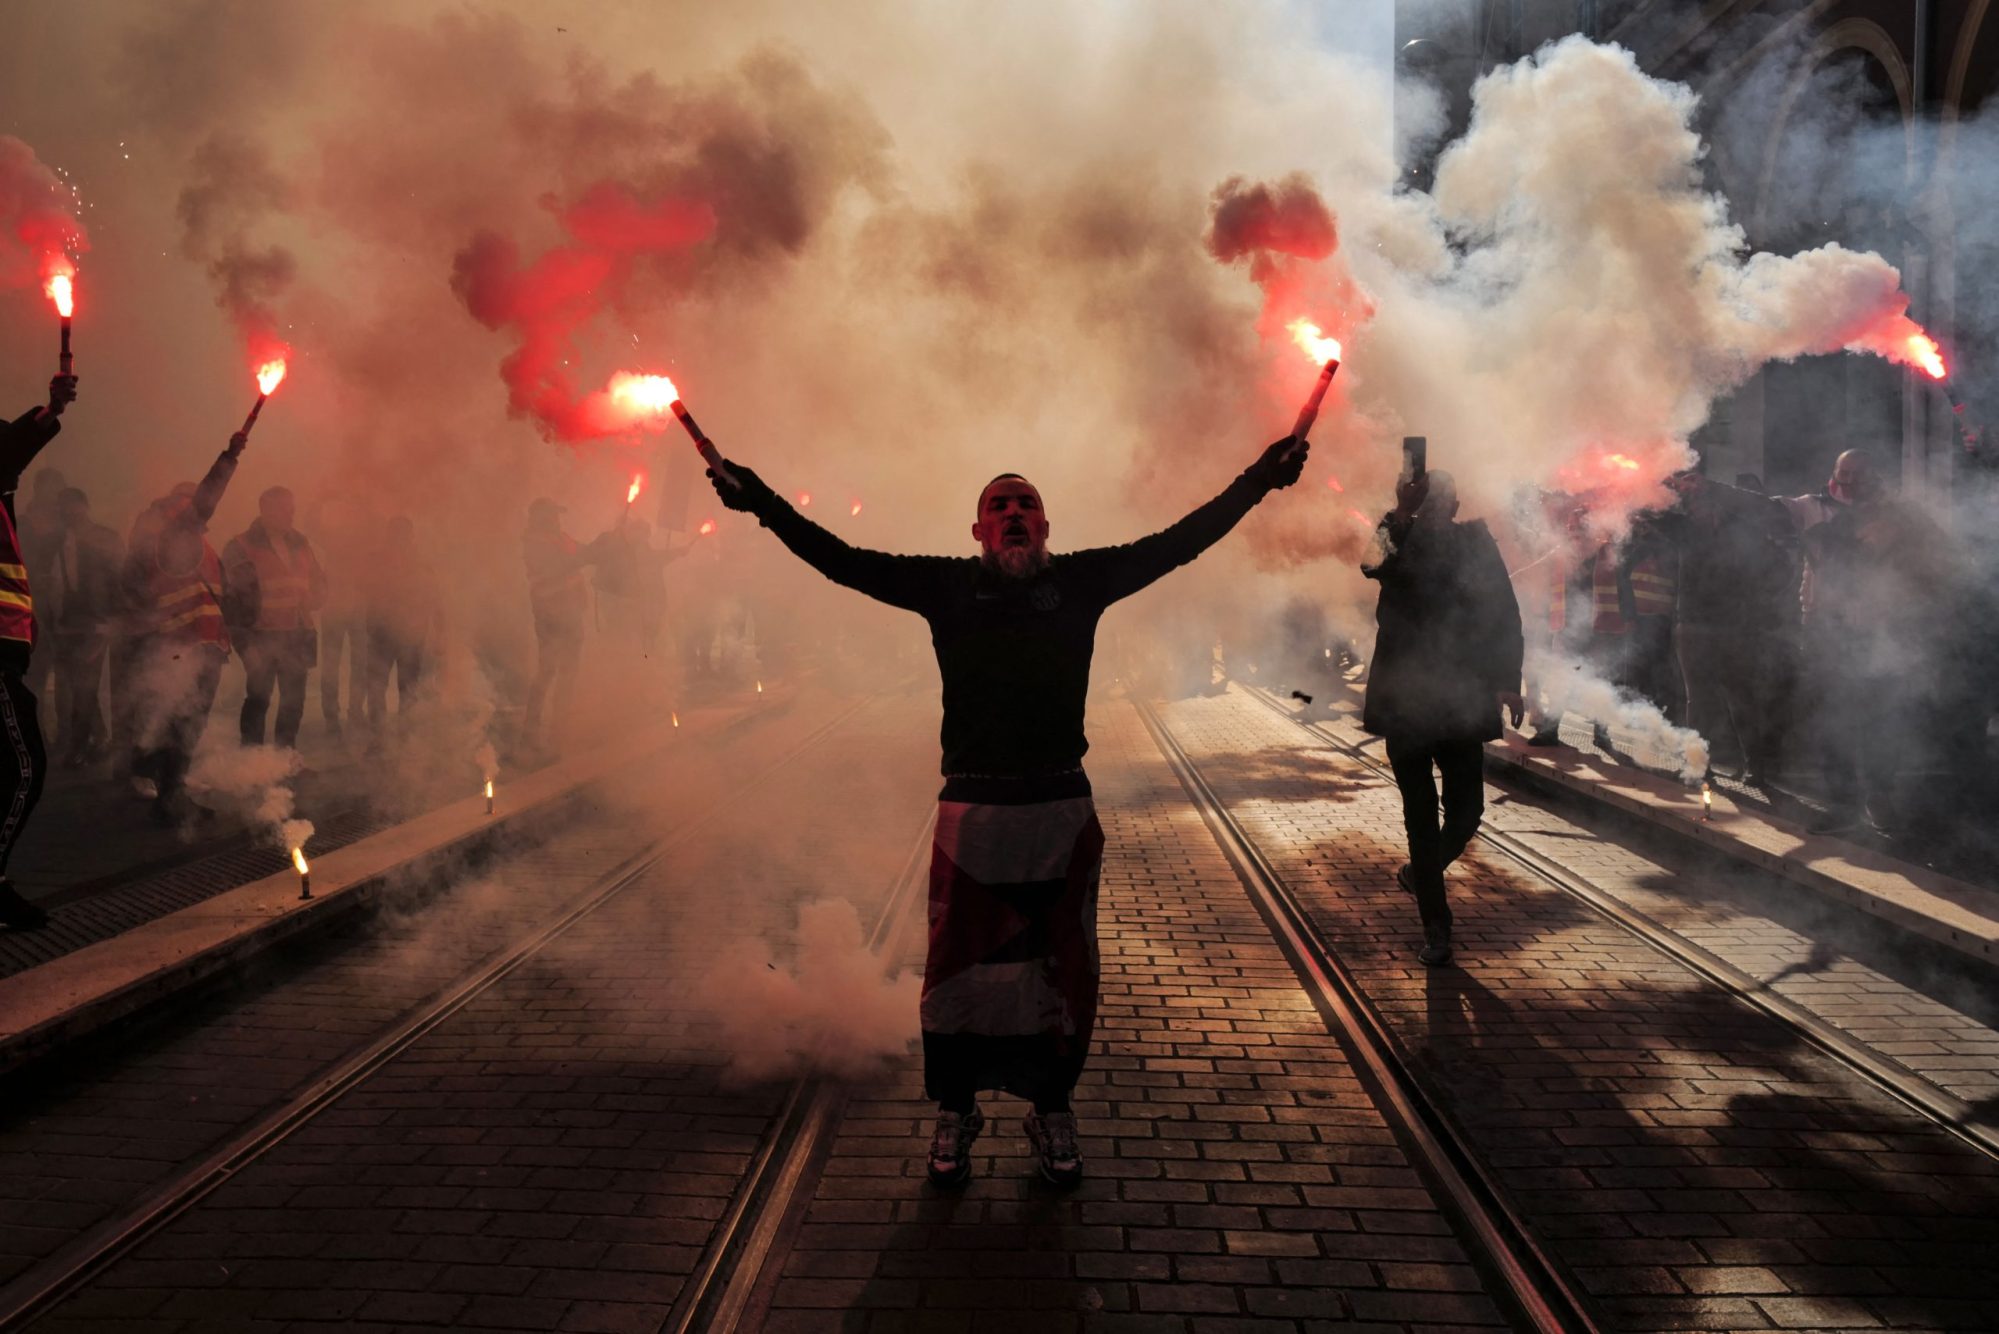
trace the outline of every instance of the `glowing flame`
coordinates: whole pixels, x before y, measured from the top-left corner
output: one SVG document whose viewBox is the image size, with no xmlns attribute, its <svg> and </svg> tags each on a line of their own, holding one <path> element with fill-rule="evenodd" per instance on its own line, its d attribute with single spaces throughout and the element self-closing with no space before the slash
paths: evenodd
<svg viewBox="0 0 1999 1334">
<path fill-rule="evenodd" d="M 1607 455 L 1605 461 L 1609 464 L 1621 470 L 1628 471 L 1637 471 L 1641 466 L 1638 461 L 1618 452 Z"/>
<path fill-rule="evenodd" d="M 1341 343 L 1335 339 L 1325 336 L 1319 326 L 1308 320 L 1301 318 L 1291 322 L 1286 326 L 1296 344 L 1310 356 L 1316 363 L 1339 362 L 1343 355 Z"/>
<path fill-rule="evenodd" d="M 643 474 L 635 474 L 628 488 L 627 501 L 628 506 L 634 503 L 642 491 L 644 481 Z"/>
<path fill-rule="evenodd" d="M 484 797 L 489 801 L 493 799 L 494 795 L 494 781 L 489 778 L 485 781 L 484 788 Z"/>
<path fill-rule="evenodd" d="M 1374 521 L 1357 509 L 1350 509 L 1349 513 L 1357 522 L 1364 527 L 1371 529 L 1375 527 Z"/>
<path fill-rule="evenodd" d="M 711 535 L 715 530 L 716 525 L 714 520 L 708 519 L 701 522 L 696 531 L 698 536 L 704 536 Z"/>
<path fill-rule="evenodd" d="M 53 302 L 60 316 L 66 318 L 73 316 L 74 307 L 73 277 L 67 273 L 59 273 L 51 276 L 46 281 L 45 290 Z"/>
<path fill-rule="evenodd" d="M 671 711 L 671 716 L 672 726 L 677 730 L 680 726 L 680 721 L 678 717 L 677 711 Z"/>
<path fill-rule="evenodd" d="M 797 501 L 799 508 L 809 507 L 812 499 L 811 493 L 802 491 L 798 494 Z"/>
<path fill-rule="evenodd" d="M 1327 481 L 1328 487 L 1337 494 L 1344 494 L 1344 488 L 1336 476 L 1329 475 Z"/>
<path fill-rule="evenodd" d="M 287 361 L 281 357 L 262 363 L 254 374 L 261 394 L 268 395 L 276 390 L 286 377 L 287 371 Z"/>
<path fill-rule="evenodd" d="M 1946 377 L 1947 369 L 1938 344 L 1925 333 L 1918 332 L 1908 336 L 1905 343 L 1909 361 L 1934 379 L 1940 380 Z"/>
<path fill-rule="evenodd" d="M 679 398 L 679 392 L 671 379 L 665 376 L 652 374 L 641 375 L 620 371 L 610 380 L 609 393 L 613 399 L 635 416 L 657 416 L 669 411 L 673 402 Z"/>
<path fill-rule="evenodd" d="M 763 684 L 759 678 L 755 683 L 756 693 L 761 694 L 764 692 Z"/>
<path fill-rule="evenodd" d="M 862 511 L 862 502 L 857 499 L 851 502 L 850 511 L 850 516 L 857 517 Z"/>
<path fill-rule="evenodd" d="M 301 876 L 307 876 L 310 870 L 308 862 L 301 847 L 292 847 L 291 852 L 291 858 L 297 873 Z"/>
</svg>

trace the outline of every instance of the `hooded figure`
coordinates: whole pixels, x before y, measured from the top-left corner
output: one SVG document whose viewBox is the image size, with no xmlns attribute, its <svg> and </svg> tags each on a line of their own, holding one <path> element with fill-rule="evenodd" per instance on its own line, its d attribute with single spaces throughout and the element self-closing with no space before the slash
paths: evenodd
<svg viewBox="0 0 1999 1334">
<path fill-rule="evenodd" d="M 1500 707 L 1508 708 L 1517 727 L 1523 711 L 1520 689 L 1524 647 L 1518 603 L 1496 542 L 1483 521 L 1456 523 L 1457 495 L 1451 474 L 1434 470 L 1398 487 L 1398 508 L 1383 518 L 1376 537 L 1376 558 L 1362 572 L 1380 584 L 1377 639 L 1363 708 L 1364 729 L 1386 738 L 1388 757 L 1402 796 L 1411 861 L 1398 872 L 1398 882 L 1417 899 L 1426 940 L 1419 959 L 1439 966 L 1451 959 L 1451 915 L 1445 897 L 1444 872 L 1475 835 L 1483 811 L 1483 743 L 1502 736 Z M 1442 773 L 1443 826 L 1438 823 L 1439 795 L 1431 767 Z"/>
</svg>

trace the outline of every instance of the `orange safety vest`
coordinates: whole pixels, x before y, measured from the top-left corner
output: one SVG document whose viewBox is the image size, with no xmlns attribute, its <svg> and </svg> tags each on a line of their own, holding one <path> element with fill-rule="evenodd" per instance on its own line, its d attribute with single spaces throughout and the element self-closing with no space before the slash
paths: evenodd
<svg viewBox="0 0 1999 1334">
<path fill-rule="evenodd" d="M 294 564 L 278 549 L 279 541 L 258 530 L 262 540 L 255 540 L 248 531 L 231 543 L 247 553 L 258 582 L 256 630 L 283 631 L 311 628 L 311 607 L 315 561 L 309 546 L 299 545 Z M 231 560 L 232 569 L 239 562 Z"/>
<path fill-rule="evenodd" d="M 1592 577 L 1593 631 L 1598 634 L 1625 634 L 1631 629 L 1623 615 L 1619 595 L 1617 575 L 1617 562 L 1610 547 L 1606 545 L 1599 548 L 1594 558 Z"/>
<path fill-rule="evenodd" d="M 1668 572 L 1657 558 L 1649 557 L 1634 563 L 1629 575 L 1636 613 L 1641 616 L 1671 616 L 1675 611 L 1677 589 L 1675 576 Z"/>
<path fill-rule="evenodd" d="M 232 646 L 223 618 L 219 595 L 222 579 L 222 564 L 217 554 L 203 536 L 177 527 L 171 517 L 154 542 L 147 573 L 145 614 L 148 632 L 154 636 L 172 637 L 215 646 L 226 654 Z M 200 543 L 199 555 L 190 568 L 168 568 L 183 566 L 185 551 L 165 552 L 169 544 L 182 546 L 191 539 Z"/>
<path fill-rule="evenodd" d="M 14 520 L 4 506 L 0 506 L 0 638 L 20 642 L 32 648 L 35 641 L 33 603 Z"/>
</svg>

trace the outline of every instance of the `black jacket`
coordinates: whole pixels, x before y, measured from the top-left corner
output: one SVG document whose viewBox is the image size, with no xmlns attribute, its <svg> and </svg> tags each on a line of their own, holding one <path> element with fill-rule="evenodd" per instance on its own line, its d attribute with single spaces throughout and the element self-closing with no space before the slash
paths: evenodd
<svg viewBox="0 0 1999 1334">
<path fill-rule="evenodd" d="M 1385 517 L 1379 539 L 1386 554 L 1377 566 L 1363 566 L 1363 573 L 1379 582 L 1378 631 L 1364 702 L 1363 723 L 1366 731 L 1408 741 L 1491 740 L 1502 735 L 1497 693 L 1520 690 L 1524 642 L 1517 602 L 1497 544 L 1483 522 L 1416 524 Z"/>
<path fill-rule="evenodd" d="M 980 559 L 897 555 L 851 547 L 772 494 L 757 515 L 790 550 L 833 581 L 924 617 L 930 627 L 943 684 L 942 767 L 944 774 L 1033 778 L 1079 767 L 1088 744 L 1083 727 L 1097 620 L 1108 607 L 1198 556 L 1233 528 L 1270 489 L 1252 470 L 1171 527 L 1128 544 L 1057 555 L 1031 579 L 1009 580 L 986 569 Z"/>
</svg>

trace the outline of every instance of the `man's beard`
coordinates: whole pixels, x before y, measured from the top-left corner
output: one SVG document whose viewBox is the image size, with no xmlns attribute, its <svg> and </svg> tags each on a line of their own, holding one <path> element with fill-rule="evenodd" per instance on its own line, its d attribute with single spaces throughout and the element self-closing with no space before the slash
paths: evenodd
<svg viewBox="0 0 1999 1334">
<path fill-rule="evenodd" d="M 1045 568 L 1050 561 L 1045 546 L 1029 546 L 1002 546 L 995 550 L 985 552 L 983 557 L 986 567 L 1007 579 L 1020 580 L 1031 578 Z"/>
</svg>

